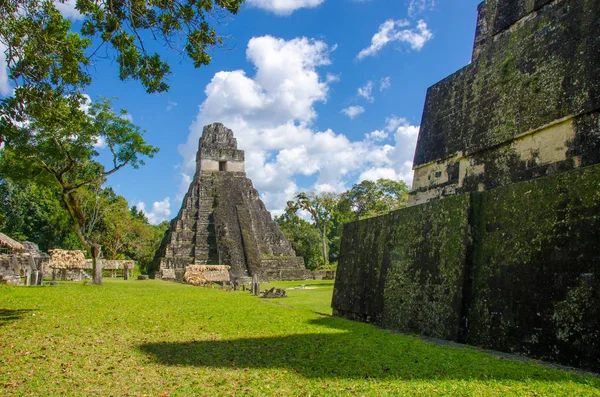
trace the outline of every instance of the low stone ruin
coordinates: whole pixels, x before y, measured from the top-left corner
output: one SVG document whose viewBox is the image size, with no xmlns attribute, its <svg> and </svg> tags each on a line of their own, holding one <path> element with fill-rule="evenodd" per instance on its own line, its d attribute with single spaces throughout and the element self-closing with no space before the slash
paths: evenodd
<svg viewBox="0 0 600 397">
<path fill-rule="evenodd" d="M 49 257 L 48 255 L 40 251 L 35 243 L 27 242 L 18 242 L 5 235 L 0 232 L 0 283 L 4 283 L 12 285 L 41 285 L 48 269 L 47 264 Z"/>
<path fill-rule="evenodd" d="M 273 288 L 263 291 L 261 298 L 283 298 L 287 297 L 287 294 L 285 290 L 273 287 Z"/>
<path fill-rule="evenodd" d="M 230 266 L 214 265 L 191 265 L 186 267 L 186 270 L 184 276 L 184 281 L 189 284 L 199 286 L 214 282 L 221 283 L 229 282 L 230 280 L 229 272 Z"/>
<path fill-rule="evenodd" d="M 84 252 L 79 250 L 69 250 L 55 249 L 53 250 L 49 250 L 50 258 L 49 267 L 54 270 L 53 275 L 54 280 L 56 277 L 56 271 L 60 271 L 61 276 L 61 280 L 79 281 L 83 279 L 88 279 L 91 277 L 84 271 L 87 267 Z"/>
<path fill-rule="evenodd" d="M 110 277 L 114 278 L 117 277 L 117 272 L 122 269 L 124 279 L 126 280 L 129 279 L 130 271 L 134 269 L 135 263 L 133 260 L 117 260 L 99 259 L 99 262 L 101 262 L 102 270 L 110 271 Z M 93 267 L 92 259 L 86 259 L 85 262 L 86 269 L 92 269 Z"/>
</svg>

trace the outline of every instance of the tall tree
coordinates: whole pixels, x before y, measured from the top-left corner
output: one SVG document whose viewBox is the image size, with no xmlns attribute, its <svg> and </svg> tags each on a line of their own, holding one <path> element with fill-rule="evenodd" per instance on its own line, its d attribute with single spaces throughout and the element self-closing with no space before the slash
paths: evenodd
<svg viewBox="0 0 600 397">
<path fill-rule="evenodd" d="M 289 202 L 285 213 L 274 219 L 281 231 L 292 246 L 296 254 L 303 257 L 305 262 L 305 266 L 310 270 L 314 270 L 322 265 L 322 255 L 320 247 L 321 243 L 321 238 L 319 233 L 312 224 L 305 220 L 300 218 L 295 211 L 293 202 Z"/>
<path fill-rule="evenodd" d="M 336 203 L 339 197 L 336 194 L 330 193 L 313 194 L 309 195 L 303 192 L 296 196 L 296 200 L 290 204 L 292 210 L 296 211 L 300 209 L 307 211 L 311 216 L 321 239 L 321 245 L 323 265 L 329 264 L 328 249 L 328 239 L 327 237 L 328 229 L 331 225 Z"/>
<path fill-rule="evenodd" d="M 407 202 L 409 189 L 405 182 L 386 179 L 380 179 L 375 182 L 366 180 L 354 185 L 353 187 L 342 195 L 342 200 L 346 200 L 350 205 L 357 219 L 375 216 L 405 207 Z"/>
<path fill-rule="evenodd" d="M 42 251 L 55 248 L 82 249 L 81 245 L 71 228 L 69 215 L 60 203 L 60 191 L 54 186 L 41 185 L 30 181 L 24 181 L 16 182 L 3 177 L 0 181 L 0 230 L 14 238 L 20 241 L 29 241 L 37 243 Z M 0 162 L 4 160 L 0 155 Z"/>
<path fill-rule="evenodd" d="M 87 186 L 102 184 L 107 176 L 128 165 L 136 168 L 144 164 L 143 157 L 152 157 L 159 150 L 146 144 L 138 127 L 111 110 L 109 101 L 105 99 L 96 102 L 86 111 L 80 107 L 75 109 L 71 105 L 72 98 L 64 97 L 55 101 L 55 107 L 50 113 L 43 109 L 26 107 L 26 123 L 13 123 L 1 117 L 0 126 L 4 134 L 5 146 L 2 152 L 3 159 L 1 172 L 15 179 L 33 179 L 42 183 L 52 181 L 60 190 L 60 199 L 72 220 L 73 230 L 82 244 L 91 254 L 93 261 L 93 279 L 96 284 L 102 284 L 102 273 L 98 260 L 101 248 L 99 244 L 91 239 L 88 230 L 93 219 L 85 216 L 79 195 L 79 190 Z M 111 163 L 107 169 L 96 159 L 99 155 L 95 147 L 100 142 L 104 143 L 111 154 Z"/>
</svg>

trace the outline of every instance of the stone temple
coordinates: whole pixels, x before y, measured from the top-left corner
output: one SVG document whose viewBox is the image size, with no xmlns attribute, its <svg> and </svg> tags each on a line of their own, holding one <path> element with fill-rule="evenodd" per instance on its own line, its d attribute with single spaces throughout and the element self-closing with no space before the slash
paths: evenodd
<svg viewBox="0 0 600 397">
<path fill-rule="evenodd" d="M 297 256 L 266 209 L 250 179 L 246 177 L 244 166 L 244 151 L 237 148 L 237 143 L 232 131 L 219 122 L 204 127 L 196 158 L 196 171 L 177 217 L 171 221 L 171 227 L 164 240 L 159 252 L 159 266 L 156 278 L 183 282 L 186 268 L 191 265 L 230 265 L 229 273 L 232 281 L 255 276 L 264 281 L 272 279 L 287 280 L 311 278 L 311 272 L 305 268 L 303 258 Z"/>
<path fill-rule="evenodd" d="M 600 0 L 487 0 L 479 5 L 472 62 L 428 89 L 415 153 L 413 187 L 406 209 L 344 225 L 332 304 L 335 315 L 375 323 L 385 328 L 426 335 L 600 371 L 600 89 Z"/>
</svg>

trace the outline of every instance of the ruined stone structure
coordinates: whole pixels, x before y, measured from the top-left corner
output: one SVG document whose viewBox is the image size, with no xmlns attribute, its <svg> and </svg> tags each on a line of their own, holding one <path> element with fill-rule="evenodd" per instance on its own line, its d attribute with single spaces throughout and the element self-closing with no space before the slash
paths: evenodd
<svg viewBox="0 0 600 397">
<path fill-rule="evenodd" d="M 333 301 L 334 314 L 358 320 L 373 322 L 386 327 L 545 359 L 600 371 L 600 141 L 600 2 L 584 0 L 490 0 L 480 4 L 472 63 L 428 89 L 414 163 L 414 183 L 407 208 L 382 216 L 345 225 Z"/>
<path fill-rule="evenodd" d="M 237 142 L 231 131 L 218 122 L 204 127 L 196 159 L 196 172 L 177 216 L 173 221 L 159 252 L 160 258 L 159 268 L 156 277 L 183 282 L 187 267 L 193 265 L 229 266 L 230 279 L 235 280 L 256 275 L 263 280 L 273 279 L 286 280 L 311 278 L 311 274 L 304 266 L 303 258 L 297 256 L 272 219 L 244 171 L 244 151 L 237 149 Z"/>
</svg>

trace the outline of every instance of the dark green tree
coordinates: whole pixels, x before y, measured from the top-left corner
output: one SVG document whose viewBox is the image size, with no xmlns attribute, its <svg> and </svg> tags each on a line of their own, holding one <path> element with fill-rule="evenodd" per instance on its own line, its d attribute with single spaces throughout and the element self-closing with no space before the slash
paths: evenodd
<svg viewBox="0 0 600 397">
<path fill-rule="evenodd" d="M 405 207 L 407 203 L 409 188 L 403 181 L 397 181 L 386 179 L 380 179 L 375 182 L 366 180 L 354 185 L 351 189 L 342 195 L 342 201 L 347 201 L 355 215 L 356 219 L 360 219 L 380 215 L 398 209 Z"/>
<path fill-rule="evenodd" d="M 321 242 L 322 265 L 326 266 L 329 264 L 328 247 L 328 232 L 332 222 L 336 205 L 339 198 L 338 195 L 332 193 L 308 194 L 301 192 L 296 196 L 295 201 L 288 203 L 289 210 L 295 212 L 301 209 L 307 211 L 311 216 L 314 222 L 314 226 L 319 233 Z"/>
<path fill-rule="evenodd" d="M 101 268 L 97 260 L 100 254 L 100 244 L 91 237 L 90 222 L 95 221 L 86 214 L 81 205 L 80 190 L 84 187 L 101 185 L 107 176 L 128 165 L 136 168 L 144 164 L 143 157 L 152 157 L 159 150 L 146 144 L 138 127 L 111 110 L 109 101 L 105 99 L 97 101 L 86 111 L 71 106 L 72 97 L 63 97 L 55 100 L 55 108 L 48 111 L 34 107 L 25 106 L 26 123 L 13 123 L 5 118 L 0 119 L 0 128 L 2 129 L 5 147 L 2 151 L 1 174 L 17 180 L 29 179 L 41 183 L 53 183 L 60 191 L 60 200 L 72 220 L 73 230 L 82 244 L 90 253 L 93 259 L 94 283 L 102 284 Z M 94 146 L 101 140 L 111 153 L 110 167 L 106 168 L 97 160 L 99 154 Z"/>
<path fill-rule="evenodd" d="M 279 217 L 275 217 L 275 221 L 286 238 L 290 243 L 296 254 L 303 257 L 307 268 L 313 270 L 321 266 L 322 262 L 322 254 L 320 249 L 321 239 L 319 233 L 314 226 L 307 221 L 300 218 L 296 213 L 293 202 L 288 202 L 287 211 Z"/>
<path fill-rule="evenodd" d="M 5 178 L 0 178 L 0 230 L 19 241 L 29 241 L 37 243 L 42 251 L 55 248 L 76 249 L 83 249 L 72 229 L 69 216 L 60 203 L 60 191 L 54 186 L 42 185 L 29 181 L 15 182 Z"/>
</svg>

